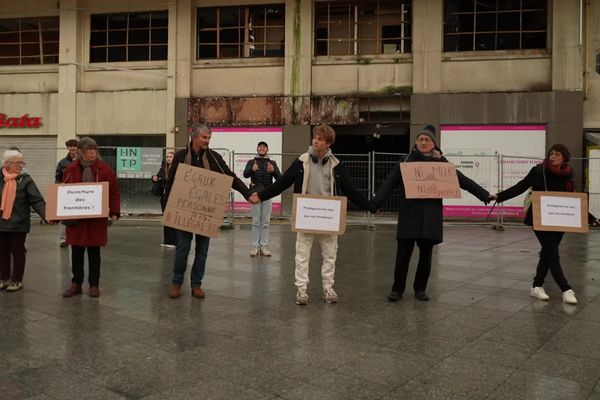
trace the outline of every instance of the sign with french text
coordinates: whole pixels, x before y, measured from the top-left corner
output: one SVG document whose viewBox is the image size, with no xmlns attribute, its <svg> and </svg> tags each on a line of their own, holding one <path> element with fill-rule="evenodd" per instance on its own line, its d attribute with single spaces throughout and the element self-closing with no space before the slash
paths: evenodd
<svg viewBox="0 0 600 400">
<path fill-rule="evenodd" d="M 213 238 L 218 237 L 226 208 L 229 199 L 233 177 L 205 169 L 180 163 L 177 168 L 176 174 L 163 217 L 163 225 L 196 234 Z"/>
<path fill-rule="evenodd" d="M 163 155 L 163 148 L 120 147 L 117 147 L 117 159 L 116 163 L 117 169 L 117 178 L 126 178 L 149 179 L 158 172 L 161 166 Z"/>
<path fill-rule="evenodd" d="M 347 202 L 347 198 L 342 196 L 307 195 L 293 194 L 292 224 L 292 231 L 315 234 L 336 234 L 340 235 L 344 233 L 346 228 Z"/>
<path fill-rule="evenodd" d="M 579 233 L 587 233 L 589 229 L 588 226 L 588 202 L 586 193 L 532 191 L 532 202 L 533 212 L 534 230 L 543 231 L 553 231 Z"/>
<path fill-rule="evenodd" d="M 461 192 L 454 164 L 446 162 L 404 162 L 400 164 L 401 173 L 407 199 L 432 199 L 455 198 L 461 198 Z"/>
<path fill-rule="evenodd" d="M 108 201 L 109 187 L 109 182 L 91 182 L 88 183 L 53 184 L 49 186 L 46 195 L 47 202 L 46 213 L 46 219 L 50 221 L 108 217 L 109 213 Z"/>
</svg>

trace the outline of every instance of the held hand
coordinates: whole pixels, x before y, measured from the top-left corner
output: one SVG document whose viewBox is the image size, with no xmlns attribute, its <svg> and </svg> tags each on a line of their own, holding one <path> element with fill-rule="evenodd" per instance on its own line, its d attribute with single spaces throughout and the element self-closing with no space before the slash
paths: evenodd
<svg viewBox="0 0 600 400">
<path fill-rule="evenodd" d="M 112 215 L 111 218 L 112 221 L 116 221 L 120 218 L 116 215 Z"/>
<path fill-rule="evenodd" d="M 252 168 L 252 171 L 256 172 L 256 170 L 257 172 L 259 168 L 256 161 L 255 161 Z"/>
<path fill-rule="evenodd" d="M 154 175 L 153 177 L 152 175 L 152 180 L 153 182 L 157 182 L 158 180 L 158 176 Z"/>
<path fill-rule="evenodd" d="M 497 194 L 495 195 L 490 195 L 487 200 L 489 201 L 487 202 L 496 201 L 497 199 Z"/>
<path fill-rule="evenodd" d="M 270 174 L 274 173 L 274 168 L 272 164 L 273 163 L 268 162 L 267 165 L 267 172 Z"/>
<path fill-rule="evenodd" d="M 248 201 L 253 204 L 258 204 L 260 201 L 260 199 L 257 193 L 255 191 L 248 199 Z"/>
<path fill-rule="evenodd" d="M 47 221 L 48 225 L 54 225 L 58 224 L 59 221 L 51 220 L 49 220 Z"/>
</svg>

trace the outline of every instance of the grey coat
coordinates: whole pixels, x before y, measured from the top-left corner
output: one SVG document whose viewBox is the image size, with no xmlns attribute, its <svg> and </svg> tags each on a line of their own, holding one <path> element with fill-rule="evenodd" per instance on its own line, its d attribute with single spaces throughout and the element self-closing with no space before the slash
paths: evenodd
<svg viewBox="0 0 600 400">
<path fill-rule="evenodd" d="M 12 212 L 12 216 L 9 220 L 5 220 L 0 216 L 0 232 L 21 232 L 28 233 L 30 230 L 30 214 L 32 208 L 39 214 L 41 218 L 45 219 L 46 208 L 46 204 L 44 199 L 30 175 L 23 173 L 16 178 L 17 186 L 16 196 Z M 4 176 L 0 172 L 0 194 L 4 187 Z"/>
</svg>

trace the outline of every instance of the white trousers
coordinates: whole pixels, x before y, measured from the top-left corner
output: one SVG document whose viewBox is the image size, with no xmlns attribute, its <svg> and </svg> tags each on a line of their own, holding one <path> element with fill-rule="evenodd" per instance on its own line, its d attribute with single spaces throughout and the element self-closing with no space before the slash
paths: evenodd
<svg viewBox="0 0 600 400">
<path fill-rule="evenodd" d="M 309 265 L 311 250 L 315 237 L 319 240 L 321 248 L 322 260 L 321 274 L 323 289 L 328 289 L 334 286 L 335 265 L 338 247 L 338 236 L 335 234 L 309 234 L 297 232 L 295 262 L 296 266 L 295 271 L 295 284 L 298 289 L 306 289 L 309 282 Z"/>
</svg>

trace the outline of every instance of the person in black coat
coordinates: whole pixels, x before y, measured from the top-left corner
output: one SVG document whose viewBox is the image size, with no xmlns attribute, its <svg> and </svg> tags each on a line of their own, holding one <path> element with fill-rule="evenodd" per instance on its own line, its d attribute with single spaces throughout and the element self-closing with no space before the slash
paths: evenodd
<svg viewBox="0 0 600 400">
<path fill-rule="evenodd" d="M 160 197 L 161 213 L 165 210 L 167 201 L 166 190 L 166 183 L 169 178 L 169 172 L 173 163 L 174 155 L 174 151 L 169 151 L 166 155 L 165 160 L 156 175 L 152 176 L 152 182 L 160 187 Z M 162 247 L 173 248 L 176 246 L 177 240 L 177 234 L 175 229 L 171 227 L 165 226 L 163 228 L 163 240 L 161 244 Z"/>
<path fill-rule="evenodd" d="M 266 142 L 262 141 L 257 144 L 257 156 L 247 162 L 243 175 L 246 178 L 251 178 L 250 190 L 254 191 L 259 191 L 272 185 L 274 179 L 279 179 L 281 173 L 275 161 L 268 158 L 268 146 Z M 269 227 L 272 210 L 272 200 L 270 199 L 252 205 L 252 222 L 251 243 L 252 247 L 250 253 L 252 257 L 259 255 L 264 256 L 271 256 L 271 252 L 267 248 L 269 237 Z"/>
<path fill-rule="evenodd" d="M 567 147 L 561 144 L 555 144 L 548 150 L 545 160 L 531 169 L 525 178 L 513 186 L 492 197 L 498 202 L 503 202 L 519 195 L 530 189 L 534 191 L 553 191 L 574 192 L 573 168 L 568 164 L 571 154 Z M 546 274 L 550 271 L 555 281 L 563 293 L 563 302 L 570 304 L 578 304 L 575 294 L 568 282 L 561 267 L 558 247 L 565 232 L 539 231 L 533 230 L 541 246 L 540 256 L 530 294 L 531 296 L 540 300 L 550 300 L 543 287 Z M 533 217 L 532 206 L 528 207 L 524 221 L 526 225 L 533 226 Z"/>
<path fill-rule="evenodd" d="M 67 155 L 57 163 L 55 174 L 55 183 L 59 184 L 63 182 L 64 172 L 71 163 L 77 159 L 77 150 L 78 140 L 74 139 L 70 139 L 65 142 L 65 146 L 67 147 L 68 151 Z M 61 224 L 60 243 L 60 247 L 63 248 L 68 247 L 66 240 L 66 226 Z"/>
<path fill-rule="evenodd" d="M 370 203 L 371 213 L 382 207 L 387 197 L 394 188 L 398 186 L 399 194 L 399 211 L 397 229 L 397 239 L 398 243 L 394 276 L 394 281 L 391 292 L 388 296 L 388 301 L 397 301 L 401 299 L 404 292 L 409 264 L 415 244 L 419 247 L 420 252 L 417 270 L 413 286 L 416 298 L 426 302 L 429 298 L 426 292 L 426 288 L 431 269 L 433 246 L 443 241 L 443 205 L 441 199 L 407 199 L 399 166 L 390 172 Z M 442 155 L 441 151 L 436 144 L 435 127 L 428 125 L 418 133 L 415 144 L 409 154 L 402 162 L 449 162 Z M 460 171 L 456 171 L 461 188 L 468 191 L 485 203 L 489 202 L 489 193 L 472 180 L 463 175 Z"/>
</svg>

